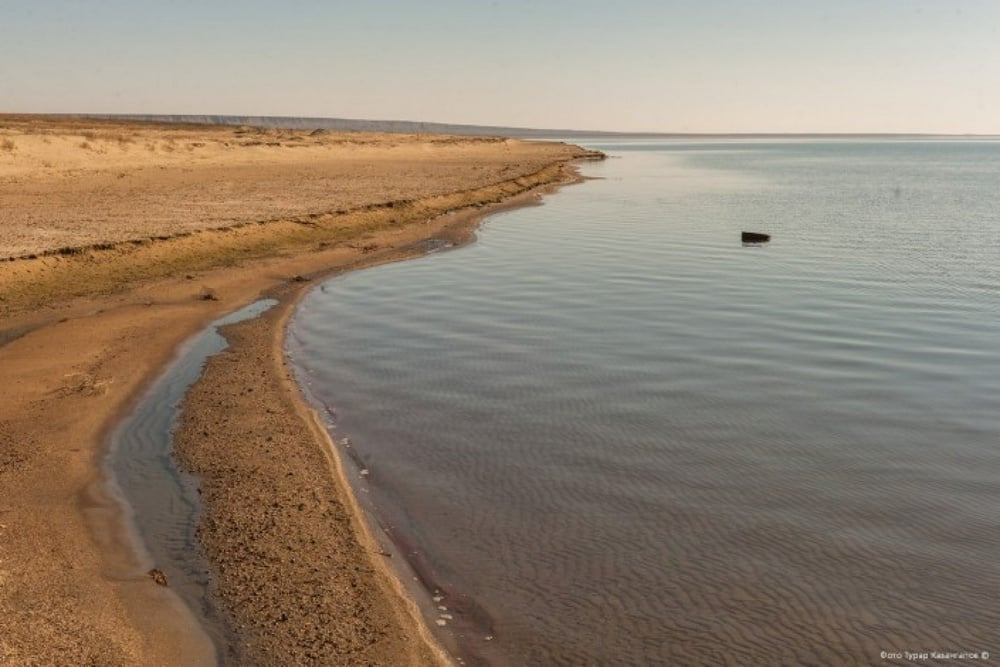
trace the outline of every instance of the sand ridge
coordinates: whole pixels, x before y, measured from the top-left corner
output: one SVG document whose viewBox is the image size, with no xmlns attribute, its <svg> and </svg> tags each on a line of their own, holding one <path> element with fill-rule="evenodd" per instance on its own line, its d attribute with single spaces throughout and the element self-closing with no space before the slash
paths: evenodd
<svg viewBox="0 0 1000 667">
<path fill-rule="evenodd" d="M 172 151 L 162 166 L 156 151 L 141 152 L 156 164 L 139 190 L 115 189 L 129 177 L 109 179 L 101 160 L 55 179 L 31 166 L 29 135 L 56 137 L 94 132 L 92 147 L 117 132 L 186 133 L 189 143 L 227 142 L 238 128 L 153 126 L 75 121 L 0 117 L 0 247 L 12 247 L 30 237 L 33 257 L 0 262 L 0 531 L 0 664 L 214 664 L 214 651 L 168 588 L 158 586 L 144 574 L 152 565 L 131 551 L 120 505 L 106 491 L 100 468 L 107 432 L 186 339 L 220 316 L 277 289 L 293 295 L 309 287 L 306 278 L 418 254 L 428 238 L 466 239 L 478 215 L 502 201 L 532 202 L 536 188 L 573 178 L 570 162 L 588 154 L 563 144 L 462 140 L 426 136 L 373 138 L 363 149 L 371 153 L 357 167 L 355 194 L 315 203 L 326 172 L 308 159 L 294 157 L 294 177 L 278 177 L 285 154 L 306 155 L 301 149 L 260 144 L 245 149 L 279 151 L 256 165 L 219 163 L 203 171 L 196 163 L 197 148 Z M 417 637 L 379 569 L 362 565 L 358 577 L 383 604 L 358 636 L 379 637 L 372 659 L 379 665 L 411 661 L 380 637 Z M 247 191 L 259 198 L 221 228 L 206 210 L 204 227 L 184 231 L 159 227 L 156 210 L 185 211 L 178 224 L 197 224 L 200 207 L 184 208 L 185 201 L 216 197 L 219 179 L 251 180 Z M 54 231 L 48 243 L 40 243 L 43 216 L 30 220 L 7 213 L 6 203 L 23 191 L 43 192 L 47 182 L 60 209 L 83 234 L 70 246 Z M 140 239 L 117 236 L 125 217 L 149 223 Z M 256 339 L 273 346 L 280 337 L 280 322 L 266 319 Z M 137 161 L 135 147 L 120 151 L 108 141 L 104 157 Z M 174 186 L 186 168 L 199 172 L 192 188 Z M 321 136 L 334 147 L 339 140 L 352 151 L 357 135 Z M 295 445 L 322 452 L 321 441 L 297 438 Z M 267 210 L 267 202 L 279 200 L 301 208 Z M 180 152 L 191 162 L 169 163 Z M 257 636 L 264 630 L 248 628 L 243 636 Z M 401 161 L 413 174 L 401 179 Z M 19 208 L 28 215 L 40 201 Z M 162 173 L 168 185 L 156 182 L 154 173 Z M 229 407 L 208 414 L 221 419 Z M 131 208 L 116 208 L 118 201 L 132 202 Z M 371 555 L 361 539 L 360 553 Z"/>
<path fill-rule="evenodd" d="M 282 358 L 283 321 L 291 308 L 273 309 L 260 318 L 224 329 L 230 348 L 209 361 L 202 380 L 194 386 L 185 400 L 182 423 L 175 437 L 175 451 L 183 467 L 199 477 L 201 496 L 209 509 L 199 524 L 199 537 L 215 571 L 211 590 L 233 615 L 240 643 L 232 649 L 232 664 L 339 664 L 428 665 L 445 663 L 444 656 L 425 640 L 404 605 L 395 604 L 385 576 L 376 572 L 377 549 L 357 537 L 365 532 L 331 469 L 326 450 L 315 445 L 320 434 L 312 428 L 313 421 L 302 411 Z"/>
<path fill-rule="evenodd" d="M 404 191 L 410 200 L 485 185 L 525 172 L 518 156 L 532 160 L 539 156 L 520 152 L 523 142 L 493 137 L 438 137 L 372 133 L 314 134 L 303 131 L 209 126 L 167 126 L 89 121 L 58 123 L 0 117 L 0 259 L 71 251 L 87 246 L 160 239 L 209 229 L 231 228 L 246 223 L 287 219 L 310 225 L 312 216 L 353 209 L 376 202 L 390 202 Z M 427 178 L 427 162 L 434 162 L 433 178 Z"/>
</svg>

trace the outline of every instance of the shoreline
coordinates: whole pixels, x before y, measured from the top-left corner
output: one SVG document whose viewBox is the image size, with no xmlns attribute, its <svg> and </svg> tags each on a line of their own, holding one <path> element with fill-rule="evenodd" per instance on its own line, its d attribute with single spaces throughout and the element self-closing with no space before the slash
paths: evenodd
<svg viewBox="0 0 1000 667">
<path fill-rule="evenodd" d="M 574 147 L 520 147 L 536 162 L 521 162 L 512 177 L 477 187 L 413 198 L 400 196 L 308 219 L 313 225 L 283 219 L 226 230 L 207 230 L 164 239 L 0 263 L 0 357 L 5 381 L 0 389 L 0 564 L 0 663 L 55 662 L 65 664 L 214 664 L 214 648 L 189 618 L 177 613 L 179 601 L 169 587 L 158 586 L 145 574 L 150 564 L 129 549 L 118 506 L 101 479 L 101 471 L 110 432 L 173 357 L 180 344 L 218 318 L 271 292 L 281 293 L 291 309 L 312 278 L 421 254 L 421 242 L 431 238 L 467 239 L 478 220 L 500 201 L 530 203 L 535 187 L 554 187 L 573 179 L 571 161 L 594 156 Z M 313 449 L 323 451 L 313 434 Z"/>
<path fill-rule="evenodd" d="M 304 283 L 282 285 L 260 296 L 278 301 L 259 317 L 218 329 L 230 346 L 210 359 L 183 401 L 181 424 L 174 435 L 174 457 L 183 471 L 197 477 L 203 506 L 198 529 L 206 560 L 213 566 L 209 594 L 218 607 L 229 610 L 242 650 L 227 656 L 232 663 L 275 664 L 280 659 L 292 662 L 318 660 L 309 647 L 335 647 L 347 661 L 333 664 L 457 664 L 430 627 L 403 574 L 411 567 L 406 561 L 390 560 L 395 547 L 388 538 L 379 539 L 379 531 L 347 476 L 346 464 L 318 413 L 301 387 L 285 354 L 287 328 L 301 299 L 325 280 L 347 272 L 426 255 L 419 242 L 398 252 L 321 272 Z M 506 201 L 446 221 L 446 236 L 456 249 L 474 240 L 476 229 L 486 217 L 503 210 L 536 204 L 540 195 L 581 180 L 574 167 L 559 181 L 542 184 Z M 294 569 L 312 568 L 311 563 L 330 559 L 330 554 L 349 554 L 348 561 L 325 566 L 352 570 L 349 590 L 338 578 L 322 580 L 294 576 Z M 313 616 L 330 619 L 352 614 L 366 619 L 346 634 L 341 626 L 312 623 Z M 324 525 L 347 521 L 351 528 L 331 543 L 320 538 Z M 227 422 L 222 432 L 211 405 L 225 402 L 228 413 L 241 416 L 237 423 Z M 395 644 L 386 658 L 367 632 L 377 626 L 381 643 Z M 309 610 L 295 604 L 307 595 L 312 601 Z M 242 525 L 238 534 L 225 528 L 234 521 Z"/>
</svg>

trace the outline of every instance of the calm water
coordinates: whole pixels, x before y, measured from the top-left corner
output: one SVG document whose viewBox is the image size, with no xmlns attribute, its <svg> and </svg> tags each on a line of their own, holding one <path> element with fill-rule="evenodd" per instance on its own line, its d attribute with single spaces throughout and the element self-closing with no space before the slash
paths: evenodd
<svg viewBox="0 0 1000 667">
<path fill-rule="evenodd" d="M 349 437 L 360 490 L 439 598 L 442 630 L 469 664 L 564 665 L 882 663 L 882 651 L 988 651 L 1000 654 L 1000 143 L 964 141 L 743 141 L 594 144 L 613 158 L 583 168 L 594 179 L 547 197 L 543 206 L 493 216 L 472 247 L 336 278 L 310 294 L 294 319 L 288 346 L 316 400 L 326 405 L 337 438 Z M 767 246 L 742 246 L 741 229 L 774 234 Z"/>
<path fill-rule="evenodd" d="M 167 576 L 170 587 L 187 605 L 200 625 L 216 645 L 216 657 L 221 665 L 235 664 L 231 651 L 236 638 L 225 614 L 208 595 L 208 567 L 198 546 L 197 521 L 200 505 L 197 480 L 179 468 L 174 459 L 172 435 L 180 416 L 180 406 L 190 386 L 199 379 L 207 359 L 223 351 L 228 344 L 217 328 L 257 317 L 278 302 L 265 298 L 219 319 L 202 332 L 186 342 L 171 363 L 148 389 L 131 412 L 112 432 L 104 466 L 111 492 L 122 499 L 130 527 L 140 539 L 140 559 L 162 570 Z"/>
</svg>

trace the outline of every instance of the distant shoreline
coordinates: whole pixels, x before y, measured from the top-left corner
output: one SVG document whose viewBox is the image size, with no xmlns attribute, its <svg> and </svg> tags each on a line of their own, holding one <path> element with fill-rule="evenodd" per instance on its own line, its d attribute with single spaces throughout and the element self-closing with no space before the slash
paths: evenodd
<svg viewBox="0 0 1000 667">
<path fill-rule="evenodd" d="M 571 139 L 594 138 L 605 139 L 630 138 L 669 139 L 950 139 L 1000 139 L 1000 135 L 986 134 L 899 133 L 885 132 L 828 133 L 820 132 L 642 132 L 595 130 L 533 128 L 399 120 L 375 120 L 350 118 L 206 114 L 70 114 L 44 114 L 40 116 L 56 119 L 85 119 L 118 122 L 134 122 L 197 125 L 252 126 L 278 129 L 311 130 L 321 129 L 336 132 L 365 132 L 443 134 L 462 136 L 500 136 L 524 139 Z"/>
</svg>

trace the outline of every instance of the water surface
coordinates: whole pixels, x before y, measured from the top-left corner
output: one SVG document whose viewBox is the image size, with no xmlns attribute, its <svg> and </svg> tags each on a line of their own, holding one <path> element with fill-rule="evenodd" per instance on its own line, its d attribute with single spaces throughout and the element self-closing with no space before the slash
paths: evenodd
<svg viewBox="0 0 1000 667">
<path fill-rule="evenodd" d="M 197 535 L 198 514 L 201 508 L 197 480 L 180 469 L 174 459 L 172 436 L 180 418 L 180 406 L 188 389 L 200 378 L 207 359 L 225 350 L 228 344 L 218 328 L 255 318 L 277 303 L 274 299 L 262 299 L 215 321 L 203 331 L 186 341 L 170 364 L 151 385 L 128 416 L 120 422 L 110 436 L 109 450 L 104 464 L 111 491 L 122 503 L 130 528 L 138 537 L 136 549 L 166 575 L 170 586 L 183 600 L 215 645 L 219 664 L 231 664 L 235 635 L 225 614 L 208 595 L 209 567 L 202 555 Z"/>
<path fill-rule="evenodd" d="M 612 159 L 582 168 L 597 179 L 562 190 L 543 205 L 493 216 L 471 247 L 335 278 L 309 294 L 294 319 L 288 344 L 312 395 L 326 407 L 338 439 L 349 435 L 360 486 L 384 525 L 441 597 L 435 617 L 468 664 L 866 664 L 882 662 L 882 651 L 985 650 L 1000 656 L 1000 249 L 1000 144 L 989 141 L 733 141 L 597 142 Z M 742 246 L 740 230 L 770 232 L 769 245 Z"/>
</svg>

